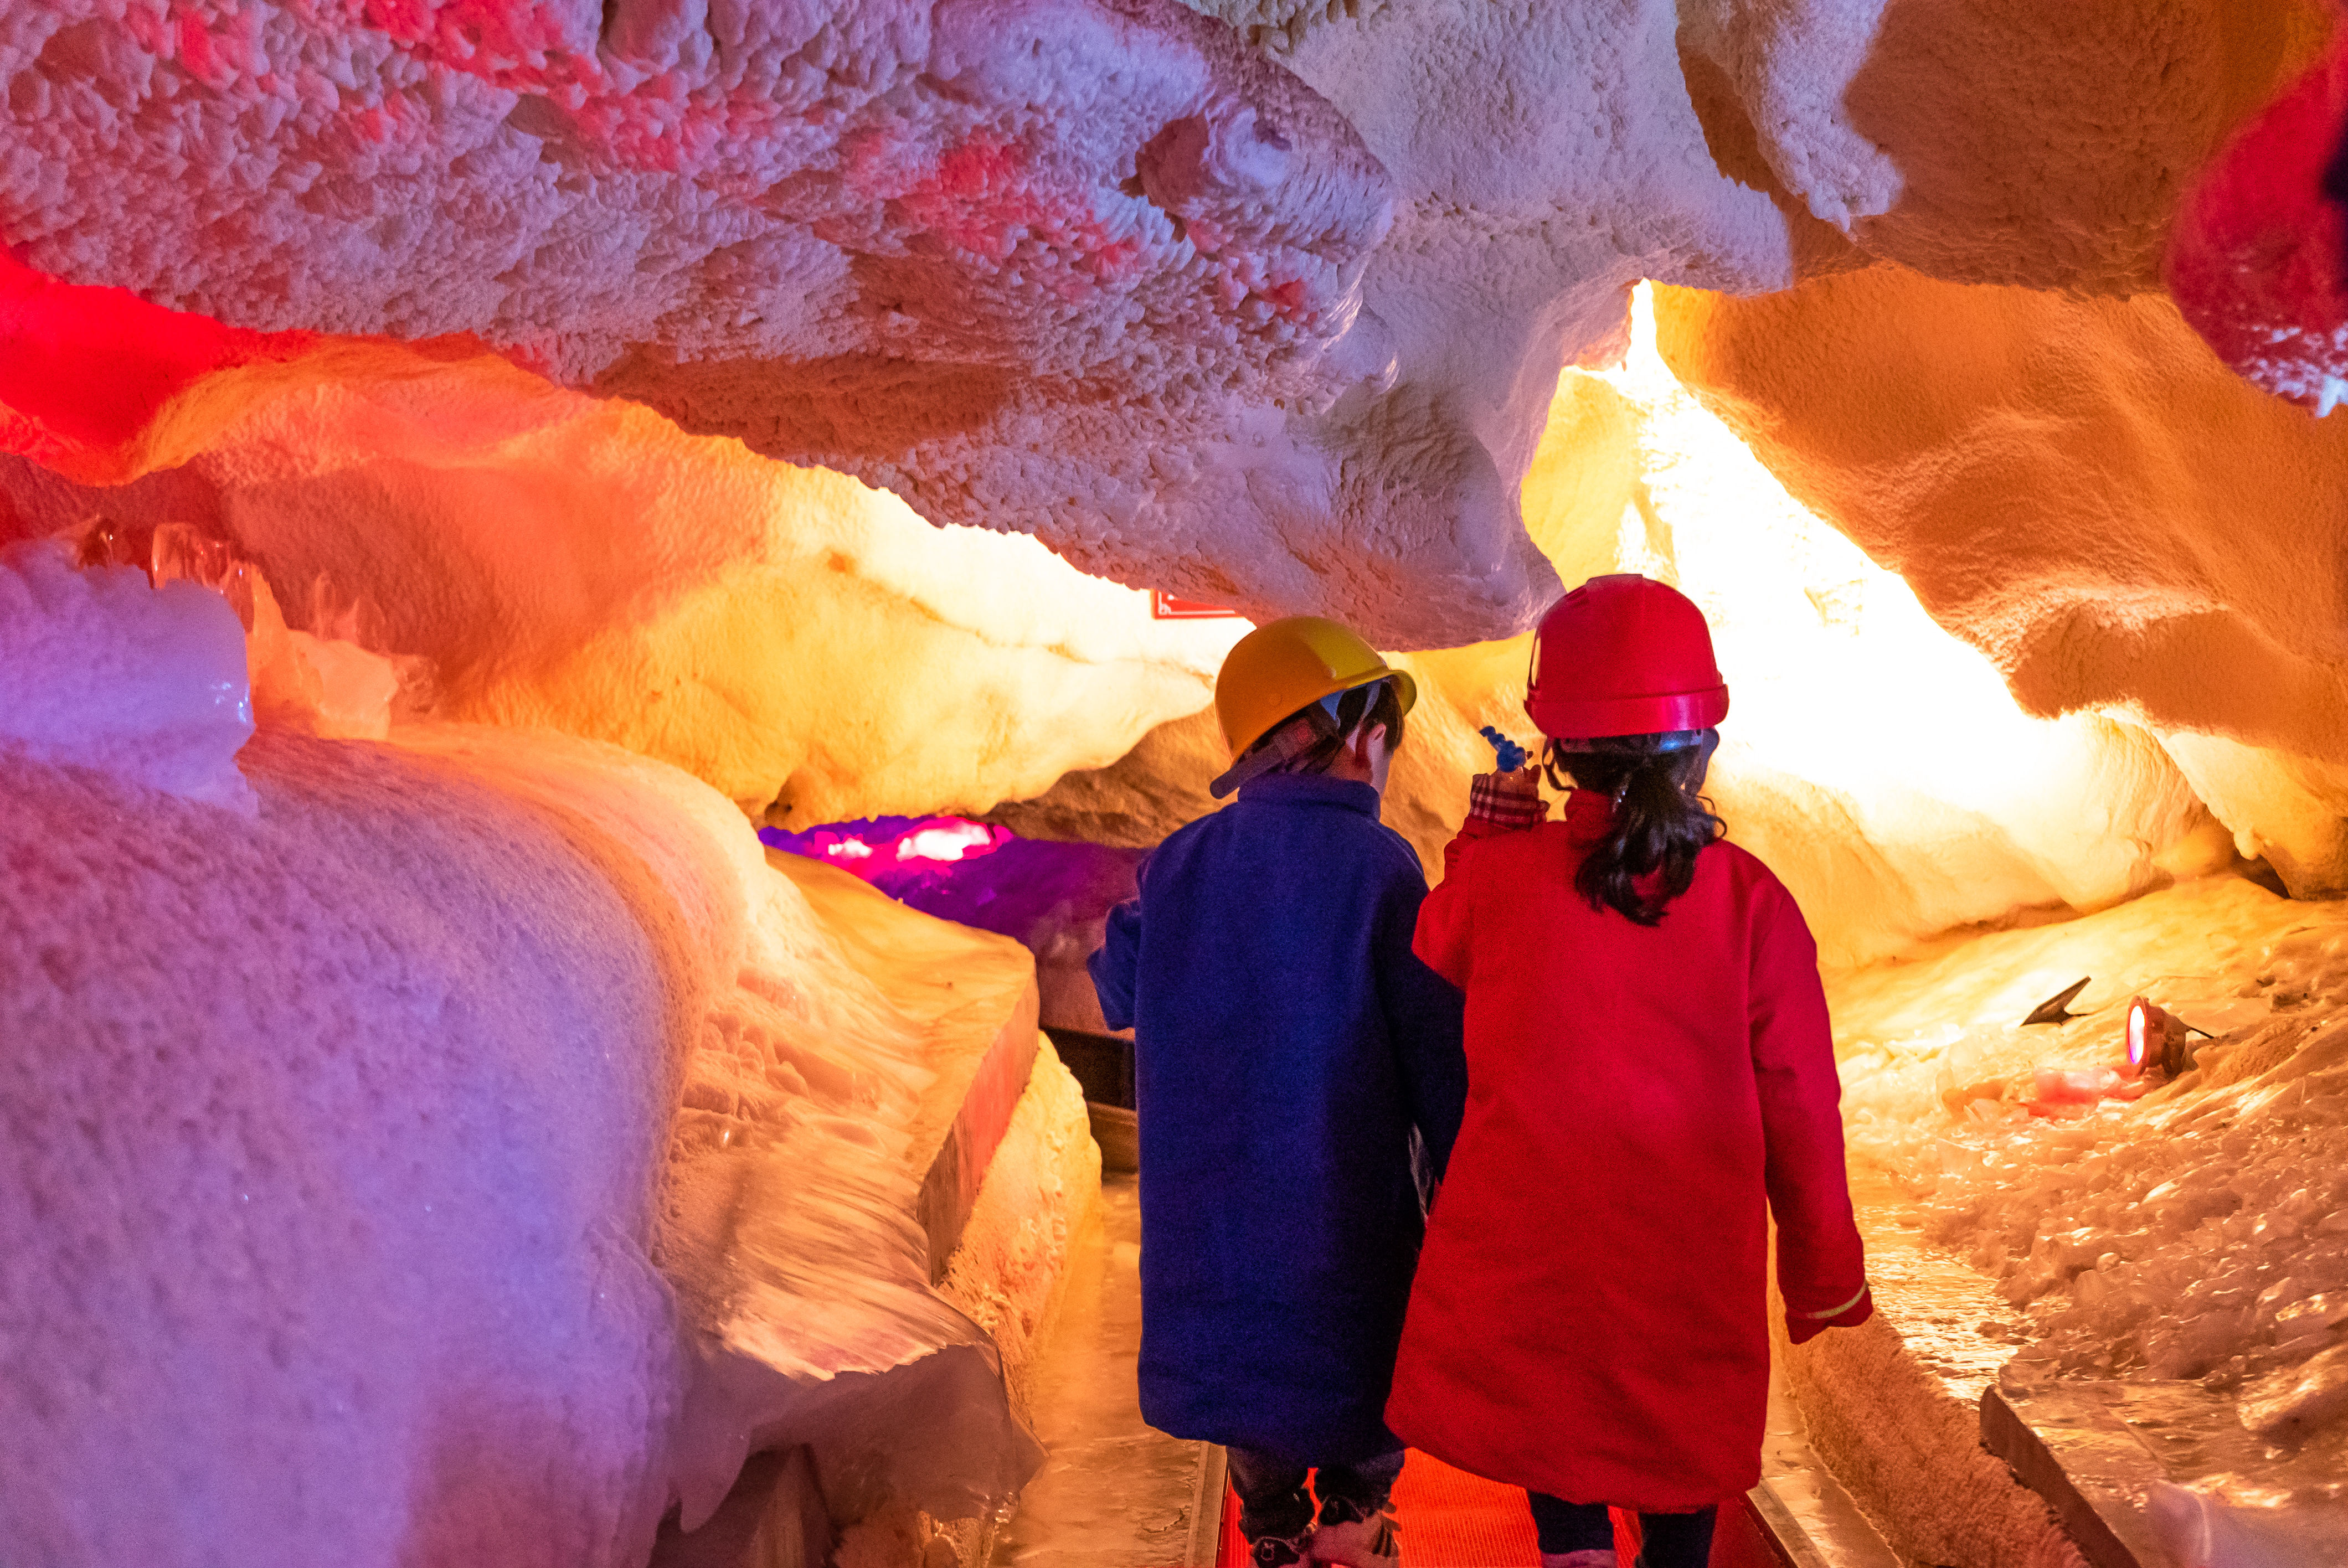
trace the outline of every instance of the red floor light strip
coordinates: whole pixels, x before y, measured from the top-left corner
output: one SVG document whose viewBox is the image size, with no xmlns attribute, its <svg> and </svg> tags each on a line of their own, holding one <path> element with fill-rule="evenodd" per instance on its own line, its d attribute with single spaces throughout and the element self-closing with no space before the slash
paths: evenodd
<svg viewBox="0 0 2348 1568">
<path fill-rule="evenodd" d="M 1394 1498 L 1400 1526 L 1404 1568 L 1539 1568 L 1538 1542 L 1523 1491 L 1468 1474 L 1414 1450 L 1395 1487 Z M 1216 1568 L 1245 1568 L 1250 1558 L 1239 1528 L 1240 1500 L 1227 1491 Z M 1638 1550 L 1636 1517 L 1614 1515 L 1616 1547 L 1621 1564 L 1627 1568 Z M 1715 1568 L 1732 1568 L 1715 1552 Z"/>
<path fill-rule="evenodd" d="M 1400 1528 L 1403 1568 L 1539 1568 L 1538 1542 L 1523 1491 L 1468 1474 L 1413 1450 L 1394 1491 Z M 1747 1504 L 1741 1499 L 1723 1504 L 1709 1568 L 1781 1568 L 1786 1557 L 1771 1548 Z M 1238 1524 L 1240 1503 L 1235 1494 L 1226 1491 L 1215 1568 L 1247 1568 L 1249 1554 Z M 1619 1568 L 1631 1568 L 1640 1546 L 1637 1516 L 1617 1512 L 1612 1515 Z"/>
</svg>

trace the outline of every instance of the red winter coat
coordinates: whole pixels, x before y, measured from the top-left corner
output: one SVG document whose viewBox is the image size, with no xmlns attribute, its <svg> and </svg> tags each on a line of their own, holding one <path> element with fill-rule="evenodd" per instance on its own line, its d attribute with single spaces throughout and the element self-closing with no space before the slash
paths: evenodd
<svg viewBox="0 0 2348 1568">
<path fill-rule="evenodd" d="M 1692 885 L 1653 928 L 1591 907 L 1571 885 L 1580 856 L 1611 809 L 1604 797 L 1576 791 L 1566 821 L 1489 836 L 1474 825 L 1447 848 L 1448 876 L 1421 907 L 1414 950 L 1465 993 L 1469 1091 L 1465 1121 L 1429 1226 L 1400 1348 L 1386 1421 L 1405 1441 L 1465 1471 L 1566 1499 L 1658 1512 L 1688 1511 L 1733 1496 L 1756 1483 L 1770 1373 L 1764 1276 L 1769 1209 L 1779 1223 L 1778 1273 L 1788 1312 L 1817 1321 L 1853 1307 L 1865 1290 L 1862 1251 L 1847 1188 L 1836 1067 L 1814 943 L 1790 895 L 1753 855 L 1725 842 L 1701 851 Z"/>
</svg>

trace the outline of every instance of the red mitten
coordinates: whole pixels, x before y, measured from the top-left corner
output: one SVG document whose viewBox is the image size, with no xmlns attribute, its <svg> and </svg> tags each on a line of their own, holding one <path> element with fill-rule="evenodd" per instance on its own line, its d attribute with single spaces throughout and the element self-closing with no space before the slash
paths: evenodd
<svg viewBox="0 0 2348 1568">
<path fill-rule="evenodd" d="M 1869 1288 L 1864 1287 L 1848 1306 L 1820 1314 L 1803 1314 L 1787 1308 L 1787 1320 L 1790 1339 L 1794 1345 L 1804 1344 L 1828 1327 L 1859 1326 L 1871 1316 L 1874 1310 Z"/>
<path fill-rule="evenodd" d="M 1484 822 L 1503 829 L 1527 828 L 1540 825 L 1547 817 L 1549 804 L 1540 796 L 1540 770 L 1529 767 L 1511 773 L 1491 773 L 1476 775 L 1472 780 L 1468 820 Z"/>
</svg>

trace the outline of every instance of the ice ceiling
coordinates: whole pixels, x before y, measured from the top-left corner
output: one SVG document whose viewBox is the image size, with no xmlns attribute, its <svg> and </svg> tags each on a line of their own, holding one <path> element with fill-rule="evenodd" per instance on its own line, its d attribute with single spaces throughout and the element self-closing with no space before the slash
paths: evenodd
<svg viewBox="0 0 2348 1568">
<path fill-rule="evenodd" d="M 1675 285 L 1657 308 L 1664 358 L 1803 504 L 1913 588 L 1939 624 L 1983 650 L 2027 711 L 2127 714 L 2178 738 L 2166 749 L 2246 846 L 2310 889 L 2348 878 L 2336 572 L 2345 438 L 2227 373 L 2161 292 L 2162 247 L 2185 184 L 2220 143 L 2322 50 L 2329 13 L 2302 5 L 1646 4 L 1502 11 L 1417 3 L 1356 13 L 1041 3 L 14 6 L 0 17 L 5 477 L 11 532 L 169 522 L 232 541 L 273 582 L 296 627 L 332 602 L 367 608 L 368 636 L 430 663 L 441 712 L 611 738 L 685 764 L 746 804 L 781 800 L 800 820 L 1030 796 L 1196 707 L 1220 644 L 1211 631 L 1151 627 L 1043 554 L 924 526 L 820 466 L 892 491 L 930 522 L 1025 534 L 1092 576 L 1270 612 L 1323 610 L 1358 620 L 1391 648 L 1445 648 L 1516 634 L 1557 589 L 1540 518 L 1558 488 L 1622 480 L 1553 406 L 1560 367 L 1622 352 L 1632 284 Z"/>
<path fill-rule="evenodd" d="M 632 399 L 678 425 L 892 488 L 932 521 L 1028 531 L 1086 571 L 1265 612 L 1321 609 L 1358 618 L 1395 647 L 1447 646 L 1520 630 L 1556 586 L 1519 526 L 1518 498 L 1560 364 L 1612 358 L 1641 277 L 1745 296 L 1877 262 L 1937 280 L 2115 301 L 2154 290 L 2164 234 L 2186 178 L 2322 38 L 2320 5 L 2115 4 L 2085 19 L 2023 4 L 1636 3 L 1496 10 L 1443 3 L 1201 16 L 1165 0 L 894 0 L 766 6 L 668 0 L 597 5 L 19 5 L 0 20 L 0 77 L 7 81 L 0 235 L 30 268 L 73 283 L 114 285 L 248 332 L 385 336 L 436 355 L 494 355 L 569 389 Z M 192 398 L 219 417 L 267 383 L 396 379 L 395 364 L 352 367 L 337 341 L 246 337 L 164 357 L 166 439 L 39 406 L 57 387 L 7 401 L 50 442 L 135 446 L 84 468 L 117 480 L 205 446 Z M 1822 335 L 1807 320 L 1771 335 L 1790 350 Z M 1929 334 L 1940 320 L 1927 296 L 1900 312 Z M 1896 403 L 1866 423 L 1910 425 Z"/>
<path fill-rule="evenodd" d="M 0 907 L 24 1017 L 118 1044 L 162 1026 L 235 1079 L 254 1009 L 336 1040 L 349 976 L 381 991 L 358 1071 L 394 1077 L 413 1008 L 482 1041 L 447 1094 L 597 1117 L 625 1161 L 538 1128 L 507 1153 L 560 1175 L 581 1235 L 529 1255 L 524 1296 L 625 1276 L 621 1319 L 578 1308 L 582 1423 L 643 1430 L 566 1473 L 602 1501 L 563 1561 L 631 1563 L 672 1495 L 712 1505 L 778 1395 L 757 1380 L 689 1397 L 659 1292 L 736 1326 L 718 1221 L 655 1214 L 674 1103 L 839 1165 L 875 1104 L 911 1125 L 911 1091 L 808 1067 L 775 1041 L 819 1023 L 880 1062 L 912 1037 L 818 896 L 773 886 L 727 801 L 788 827 L 881 814 L 1000 811 L 1025 830 L 1144 845 L 1209 804 L 1210 674 L 1245 622 L 1153 620 L 1148 589 L 1269 614 L 1334 613 L 1408 657 L 1425 692 L 1387 815 L 1430 854 L 1456 819 L 1487 722 L 1519 730 L 1525 628 L 1563 582 L 1622 568 L 1676 579 L 1714 616 L 1736 702 L 1715 782 L 1725 815 L 1792 883 L 1838 966 L 2031 907 L 2104 907 L 2247 854 L 2302 895 L 2348 889 L 2348 425 L 2314 417 L 2348 394 L 2341 214 L 2318 190 L 2348 95 L 2328 4 L 2220 0 L 1656 0 L 1172 5 L 1171 0 L 620 0 L 602 5 L 57 2 L 0 8 L 0 546 L 50 540 L 0 569 L 0 748 L 21 855 L 89 897 Z M 156 927 L 169 999 L 76 990 L 129 962 L 88 934 Z M 892 1167 L 852 1206 L 891 1281 L 906 1273 Z M 349 1431 L 456 1467 L 437 1407 Z M 206 981 L 247 929 L 301 959 L 243 990 Z M 1081 1110 L 1053 1101 L 1019 1159 L 1054 1173 L 1083 1145 Z M 904 1358 L 968 1350 L 908 1274 Z M 178 1236 L 177 1174 L 139 1165 L 140 1221 Z M 551 1083 L 539 1038 L 571 1040 L 609 1081 Z M 398 1521 L 403 1471 L 323 1498 Z M 255 1091 L 307 1138 L 307 1068 Z M 17 1192 L 81 1191 L 62 1142 Z M 90 1086 L 35 1074 L 9 1103 L 67 1106 Z M 494 1209 L 445 1127 L 451 1194 Z M 413 1287 L 398 1243 L 368 1258 Z M 153 837 L 91 826 L 149 812 Z M 319 1541 L 376 1529 L 319 1514 Z"/>
</svg>

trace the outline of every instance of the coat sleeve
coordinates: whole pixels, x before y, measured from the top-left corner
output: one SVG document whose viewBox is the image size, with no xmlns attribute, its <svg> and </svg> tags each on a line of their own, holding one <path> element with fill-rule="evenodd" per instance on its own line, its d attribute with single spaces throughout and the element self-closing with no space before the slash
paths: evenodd
<svg viewBox="0 0 2348 1568">
<path fill-rule="evenodd" d="M 1528 826 L 1538 826 L 1539 823 L 1505 824 L 1489 818 L 1471 815 L 1464 821 L 1460 831 L 1446 845 L 1444 853 L 1447 886 L 1457 869 L 1461 858 L 1476 841 L 1523 830 Z"/>
<path fill-rule="evenodd" d="M 1464 1114 L 1467 1085 L 1462 1025 L 1463 999 L 1460 990 L 1424 962 L 1412 948 L 1427 893 L 1414 854 L 1405 849 L 1409 863 L 1387 882 L 1379 902 L 1372 942 L 1380 999 L 1411 1108 L 1436 1177 L 1442 1178 Z"/>
<path fill-rule="evenodd" d="M 1414 949 L 1424 962 L 1457 988 L 1464 989 L 1469 974 L 1469 947 L 1472 934 L 1467 878 L 1460 872 L 1468 853 L 1478 841 L 1523 829 L 1471 815 L 1445 847 L 1445 881 L 1426 895 L 1418 917 Z"/>
<path fill-rule="evenodd" d="M 1421 961 L 1455 988 L 1464 990 L 1468 978 L 1471 925 L 1466 877 L 1460 873 L 1465 851 L 1475 838 L 1488 835 L 1477 830 L 1478 825 L 1472 821 L 1445 846 L 1446 876 L 1442 884 L 1425 895 L 1418 909 L 1411 948 Z"/>
<path fill-rule="evenodd" d="M 1107 918 L 1105 945 L 1089 957 L 1087 963 L 1105 1021 L 1112 1029 L 1129 1029 L 1135 1026 L 1135 996 L 1142 919 L 1141 898 L 1138 896 L 1113 907 Z"/>
<path fill-rule="evenodd" d="M 1814 941 L 1789 894 L 1772 882 L 1757 903 L 1750 989 L 1751 1054 L 1765 1131 L 1766 1194 L 1777 1225 L 1777 1275 L 1793 1337 L 1797 1344 L 1828 1326 L 1854 1326 L 1870 1312 L 1863 1253 L 1849 1192 L 1836 1063 Z"/>
</svg>

